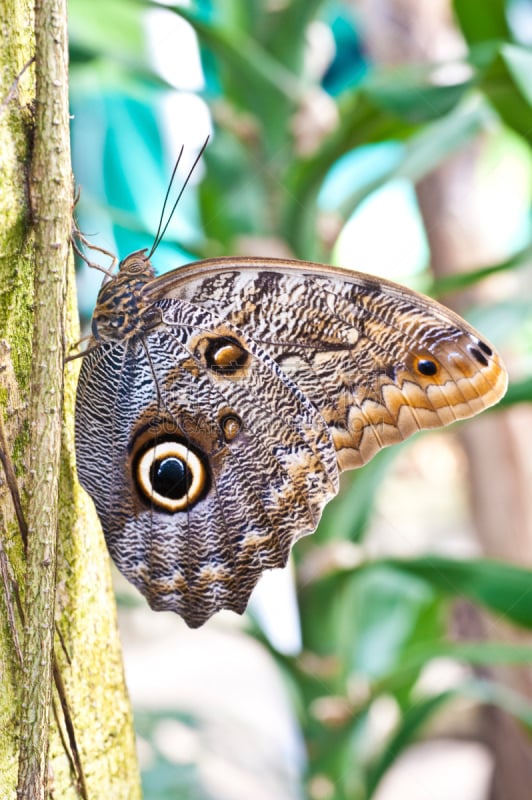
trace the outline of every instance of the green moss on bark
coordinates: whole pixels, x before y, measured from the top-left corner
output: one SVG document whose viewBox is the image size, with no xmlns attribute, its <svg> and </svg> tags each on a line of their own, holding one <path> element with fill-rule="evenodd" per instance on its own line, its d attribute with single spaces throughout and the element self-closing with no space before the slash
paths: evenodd
<svg viewBox="0 0 532 800">
<path fill-rule="evenodd" d="M 60 474 L 60 515 L 57 569 L 56 631 L 55 650 L 66 701 L 69 708 L 84 775 L 87 797 L 132 800 L 141 796 L 130 706 L 125 687 L 107 552 L 92 505 L 77 483 L 74 463 L 73 416 L 77 361 L 67 366 Z M 0 23 L 5 45 L 0 49 L 0 300 L 0 410 L 21 493 L 24 498 L 32 448 L 27 414 L 31 388 L 33 317 L 33 275 L 34 243 L 28 203 L 28 173 L 32 151 L 34 100 L 34 67 L 26 68 L 17 84 L 17 76 L 34 54 L 33 4 L 26 0 L 6 0 L 0 4 Z M 4 583 L 0 583 L 0 797 L 4 800 L 16 800 L 22 673 L 9 624 Z M 59 697 L 54 686 L 49 750 L 51 786 L 54 796 L 67 800 L 82 796 Z M 21 537 L 14 515 L 12 503 L 0 465 L 0 543 L 18 579 L 22 595 L 25 565 Z M 70 263 L 66 336 L 71 344 L 78 338 L 73 269 Z"/>
</svg>

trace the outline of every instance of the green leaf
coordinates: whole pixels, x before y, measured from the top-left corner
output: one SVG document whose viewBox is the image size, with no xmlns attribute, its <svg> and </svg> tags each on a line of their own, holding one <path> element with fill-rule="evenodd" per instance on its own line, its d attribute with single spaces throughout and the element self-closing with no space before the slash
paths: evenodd
<svg viewBox="0 0 532 800">
<path fill-rule="evenodd" d="M 374 766 L 367 771 L 367 791 L 366 795 L 369 799 L 373 794 L 379 782 L 398 757 L 415 739 L 420 729 L 440 707 L 459 696 L 460 692 L 456 690 L 447 690 L 438 694 L 414 703 L 404 715 L 401 724 L 384 749 Z"/>
<path fill-rule="evenodd" d="M 360 542 L 367 527 L 373 508 L 375 497 L 390 466 L 400 453 L 403 445 L 390 448 L 386 448 L 382 450 L 366 465 L 361 469 L 350 471 L 342 475 L 342 486 L 341 491 L 336 499 L 325 507 L 315 541 L 322 543 L 332 539 L 355 542 Z M 306 544 L 304 540 L 300 546 Z"/>
<path fill-rule="evenodd" d="M 403 147 L 403 152 L 399 159 L 376 177 L 369 180 L 341 202 L 340 210 L 343 218 L 347 219 L 364 199 L 387 182 L 396 179 L 405 179 L 415 184 L 438 166 L 453 153 L 481 132 L 492 119 L 493 113 L 485 103 L 478 102 L 478 97 L 474 102 L 462 103 L 449 114 L 422 127 L 409 138 Z"/>
<path fill-rule="evenodd" d="M 532 403 L 532 377 L 530 377 L 518 382 L 511 383 L 505 396 L 499 403 L 498 407 L 506 407 L 524 402 Z"/>
<path fill-rule="evenodd" d="M 323 257 L 316 250 L 316 199 L 327 173 L 338 159 L 347 152 L 363 144 L 385 141 L 391 139 L 402 140 L 412 133 L 416 126 L 406 123 L 387 109 L 380 108 L 362 89 L 345 93 L 340 102 L 339 107 L 340 120 L 337 128 L 324 142 L 319 151 L 309 158 L 295 160 L 286 177 L 286 205 L 282 215 L 283 236 L 288 241 L 297 257 L 305 259 L 319 260 Z"/>
<path fill-rule="evenodd" d="M 340 616 L 337 623 L 340 636 L 340 652 L 343 653 L 348 674 L 353 672 L 372 680 L 376 680 L 395 670 L 402 662 L 402 654 L 417 638 L 427 634 L 427 624 L 434 636 L 438 628 L 437 621 L 440 616 L 434 591 L 426 582 L 395 570 L 383 568 L 377 571 L 363 572 L 358 575 L 358 579 L 351 582 L 350 591 L 345 593 Z"/>
<path fill-rule="evenodd" d="M 519 665 L 526 665 L 532 663 L 532 644 L 509 644 L 505 642 L 479 641 L 456 642 L 452 641 L 431 641 L 423 644 L 420 637 L 402 657 L 399 672 L 390 674 L 378 684 L 380 691 L 394 691 L 394 685 L 403 672 L 419 673 L 422 667 L 434 658 L 448 658 L 476 666 Z"/>
<path fill-rule="evenodd" d="M 367 797 L 372 797 L 378 784 L 384 775 L 406 748 L 415 741 L 422 727 L 442 706 L 459 697 L 469 697 L 484 703 L 496 705 L 516 717 L 529 728 L 532 726 L 532 707 L 526 698 L 493 682 L 473 679 L 454 689 L 447 690 L 427 698 L 413 699 L 399 726 L 376 762 L 368 772 L 367 787 Z"/>
<path fill-rule="evenodd" d="M 264 218 L 264 210 L 267 205 L 266 191 L 261 181 L 254 179 L 254 168 L 252 155 L 236 138 L 221 127 L 206 155 L 206 161 L 208 168 L 208 180 L 203 181 L 199 189 L 204 232 L 211 243 L 211 255 L 217 255 L 216 250 L 212 250 L 212 242 L 221 248 L 223 253 L 234 250 L 236 237 L 243 235 L 265 235 L 267 222 Z"/>
<path fill-rule="evenodd" d="M 295 160 L 287 176 L 286 208 L 283 217 L 283 234 L 298 257 L 319 260 L 323 257 L 315 248 L 315 215 L 316 197 L 329 170 L 341 156 L 359 146 L 393 139 L 401 142 L 421 130 L 420 150 L 416 152 L 414 143 L 406 153 L 404 171 L 420 176 L 468 139 L 487 120 L 486 109 L 472 106 L 447 121 L 444 117 L 456 108 L 470 87 L 469 81 L 449 86 L 438 86 L 431 82 L 431 68 L 408 68 L 371 74 L 357 89 L 344 93 L 338 102 L 339 122 L 337 128 L 324 142 L 320 150 L 310 158 Z M 441 128 L 425 132 L 422 123 L 442 118 Z M 383 178 L 367 189 L 372 190 L 384 182 Z M 351 200 L 350 209 L 361 199 L 356 196 Z"/>
<path fill-rule="evenodd" d="M 410 560 L 384 560 L 368 567 L 379 568 L 385 565 L 425 579 L 434 587 L 452 597 L 465 597 L 519 625 L 532 629 L 532 571 L 500 562 L 487 560 L 460 561 L 448 558 L 433 556 Z"/>
<path fill-rule="evenodd" d="M 406 573 L 427 582 L 431 588 L 451 598 L 464 597 L 518 625 L 532 629 L 532 571 L 499 562 L 486 560 L 462 561 L 436 556 L 429 556 L 416 559 L 384 559 L 353 567 L 341 567 L 299 588 L 303 635 L 306 646 L 318 653 L 340 652 L 345 660 L 351 642 L 355 642 L 360 632 L 360 609 L 368 599 L 368 592 L 361 598 L 356 588 L 367 583 L 359 583 L 365 574 L 375 574 L 375 578 L 366 585 L 394 585 L 393 573 Z M 377 591 L 370 595 L 377 607 L 380 600 Z M 393 669 L 392 663 L 388 658 L 386 669 Z M 426 630 L 423 635 L 426 640 L 432 638 Z M 438 633 L 431 639 L 440 639 Z"/>
<path fill-rule="evenodd" d="M 483 680 L 471 680 L 463 687 L 462 691 L 465 696 L 472 698 L 484 703 L 496 705 L 519 720 L 529 731 L 532 730 L 532 706 L 529 699 L 507 687 L 495 682 Z"/>
<path fill-rule="evenodd" d="M 490 101 L 506 124 L 530 142 L 532 135 L 532 50 L 514 45 L 503 45 L 480 77 L 479 87 Z"/>
<path fill-rule="evenodd" d="M 433 80 L 434 65 L 420 66 L 408 66 L 383 70 L 370 74 L 364 84 L 365 91 L 379 108 L 384 109 L 410 123 L 421 123 L 437 119 L 451 112 L 457 105 L 471 86 L 471 80 L 466 80 L 452 84 L 439 84 Z"/>
<path fill-rule="evenodd" d="M 470 44 L 496 39 L 510 39 L 511 35 L 506 16 L 506 0 L 454 0 L 453 5 L 455 15 L 464 36 Z"/>
<path fill-rule="evenodd" d="M 325 5 L 324 0 L 290 0 L 290 2 L 274 3 L 270 5 L 263 21 L 262 28 L 264 32 L 262 36 L 263 40 L 268 47 L 283 64 L 295 72 L 300 72 L 307 44 L 306 36 L 309 25 L 318 11 L 320 6 Z"/>
<path fill-rule="evenodd" d="M 234 76 L 244 82 L 252 84 L 258 90 L 272 86 L 279 94 L 297 102 L 302 98 L 306 87 L 304 83 L 269 52 L 261 46 L 257 40 L 248 36 L 244 30 L 229 28 L 206 21 L 194 13 L 181 6 L 169 6 L 190 23 L 196 31 L 203 45 L 210 47 L 215 54 L 223 60 L 224 66 L 230 68 Z"/>
<path fill-rule="evenodd" d="M 93 0 L 90 4 L 82 0 L 69 0 L 69 34 L 71 50 L 78 53 L 84 52 L 88 55 L 104 55 L 111 60 L 122 60 L 148 68 L 142 17 L 145 8 L 139 3 L 132 3 L 127 0 Z"/>
<path fill-rule="evenodd" d="M 491 265 L 470 271 L 464 272 L 439 279 L 427 287 L 427 293 L 436 297 L 448 294 L 466 289 L 492 275 L 509 270 L 516 269 L 524 265 L 529 264 L 532 257 L 532 244 L 529 244 L 509 258 L 497 264 Z"/>
<path fill-rule="evenodd" d="M 375 681 L 372 686 L 372 697 L 378 697 L 384 694 L 392 694 L 405 706 L 405 687 L 412 688 L 424 667 L 432 660 L 442 658 L 451 659 L 472 666 L 497 666 L 501 665 L 514 666 L 526 665 L 532 663 L 532 645 L 508 644 L 503 642 L 481 641 L 454 642 L 446 640 L 440 624 L 440 631 L 438 635 L 438 626 L 433 624 L 425 631 L 417 629 L 416 635 L 402 651 L 400 660 L 388 673 Z M 411 699 L 407 698 L 407 704 Z"/>
</svg>

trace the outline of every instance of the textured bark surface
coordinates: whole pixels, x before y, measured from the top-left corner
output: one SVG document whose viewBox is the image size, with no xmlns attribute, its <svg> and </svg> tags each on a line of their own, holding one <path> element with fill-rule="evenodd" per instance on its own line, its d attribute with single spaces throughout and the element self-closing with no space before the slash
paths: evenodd
<svg viewBox="0 0 532 800">
<path fill-rule="evenodd" d="M 68 59 L 66 25 L 66 7 L 63 0 L 39 0 L 35 6 L 35 73 L 36 77 L 35 120 L 29 187 L 35 259 L 31 385 L 29 412 L 30 441 L 27 517 L 28 525 L 24 590 L 24 637 L 21 723 L 20 727 L 18 797 L 44 800 L 47 785 L 49 726 L 52 687 L 56 562 L 59 506 L 59 471 L 64 380 L 63 371 L 65 352 L 65 308 L 70 225 L 69 218 L 73 197 L 68 122 Z"/>
<path fill-rule="evenodd" d="M 27 575 L 22 539 L 2 465 L 0 471 L 0 798 L 15 799 L 19 756 L 21 760 L 19 796 L 70 798 L 138 798 L 140 793 L 130 706 L 125 687 L 107 554 L 92 506 L 76 482 L 73 437 L 73 408 L 78 361 L 67 365 L 63 425 L 61 430 L 61 404 L 64 338 L 68 349 L 78 338 L 73 265 L 68 256 L 72 197 L 72 182 L 69 151 L 66 64 L 65 4 L 37 8 L 46 20 L 35 25 L 33 4 L 22 0 L 8 0 L 0 4 L 0 20 L 4 45 L 0 50 L 0 355 L 0 420 L 5 437 L 3 448 L 13 462 L 30 534 L 30 557 Z M 41 91 L 35 104 L 35 66 L 30 63 L 35 51 L 34 29 L 48 39 L 48 57 L 40 71 Z M 53 504 L 59 488 L 60 503 L 56 569 L 54 550 L 56 529 Z M 16 586 L 26 609 L 26 631 L 16 603 Z M 25 670 L 19 662 L 25 637 Z M 38 137 L 34 124 L 45 127 Z M 53 597 L 56 585 L 55 624 Z M 65 297 L 65 273 L 69 281 Z"/>
<path fill-rule="evenodd" d="M 32 67 L 19 75 L 34 53 L 31 2 L 8 0 L 0 5 L 0 20 L 4 46 L 0 48 L 0 209 L 0 406 L 6 438 L 17 468 L 21 489 L 23 485 L 22 474 L 28 453 L 27 400 L 30 382 L 32 316 L 31 307 L 33 290 L 32 271 L 32 245 L 28 238 L 28 209 L 26 193 L 27 167 L 30 155 L 30 132 L 33 118 L 34 78 Z M 20 707 L 21 666 L 15 647 L 13 627 L 9 625 L 8 609 L 14 606 L 13 581 L 23 575 L 22 541 L 14 516 L 13 509 L 3 470 L 0 466 L 0 524 L 2 553 L 6 569 L 14 568 L 16 573 L 3 577 L 0 595 L 0 797 L 8 799 L 14 797 L 17 780 L 18 758 L 18 730 Z M 22 646 L 23 631 L 19 617 L 14 617 L 19 647 Z"/>
</svg>

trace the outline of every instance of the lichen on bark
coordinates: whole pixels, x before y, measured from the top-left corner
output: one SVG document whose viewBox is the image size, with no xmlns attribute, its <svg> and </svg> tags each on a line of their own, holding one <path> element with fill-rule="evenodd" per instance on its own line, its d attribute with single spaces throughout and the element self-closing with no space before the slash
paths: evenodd
<svg viewBox="0 0 532 800">
<path fill-rule="evenodd" d="M 52 702 L 50 729 L 42 738 L 49 756 L 44 792 L 63 798 L 92 797 L 135 798 L 140 796 L 131 712 L 124 681 L 108 558 L 93 508 L 75 480 L 73 413 L 77 362 L 72 362 L 66 371 L 59 479 L 59 533 L 57 541 L 57 586 L 55 610 L 54 663 L 61 675 L 50 690 Z M 32 364 L 35 360 L 34 304 L 49 301 L 51 288 L 45 280 L 34 297 L 35 219 L 30 212 L 29 172 L 36 136 L 42 135 L 41 146 L 53 146 L 54 137 L 33 129 L 36 118 L 34 65 L 30 64 L 35 48 L 33 4 L 25 0 L 7 0 L 0 5 L 0 23 L 5 46 L 0 49 L 0 253 L 0 410 L 10 457 L 13 461 L 30 531 L 36 531 L 26 496 L 30 466 L 39 471 L 38 445 L 29 426 L 28 408 L 39 388 L 31 385 Z M 10 800 L 16 796 L 23 676 L 8 619 L 7 598 L 15 608 L 17 636 L 25 637 L 10 583 L 4 577 L 0 590 L 0 798 Z M 67 257 L 71 207 L 72 178 L 68 159 L 60 176 L 63 207 L 58 215 L 59 237 L 43 244 L 58 254 L 55 263 L 52 258 L 50 280 L 64 281 L 60 271 L 67 270 L 66 316 L 63 320 L 67 349 L 78 337 L 72 260 Z M 0 553 L 4 553 L 19 587 L 23 603 L 28 599 L 24 578 L 26 565 L 22 542 L 5 477 L 0 465 Z M 54 351 L 58 335 L 44 326 L 39 333 L 41 351 L 52 348 L 53 363 L 62 369 L 62 352 Z M 49 122 L 63 129 L 58 133 L 68 145 L 68 108 L 53 107 Z M 54 4 L 54 24 L 64 30 L 66 10 L 59 4 Z M 41 624 L 36 607 L 26 617 L 28 624 Z M 83 774 L 81 780 L 72 749 L 74 737 Z M 32 199 L 46 179 L 34 178 Z M 73 726 L 69 732 L 65 719 L 65 703 Z M 44 675 L 32 674 L 31 680 L 41 681 Z M 57 81 L 50 64 L 50 83 Z M 57 405 L 59 395 L 47 395 Z M 45 402 L 41 414 L 50 413 Z M 40 652 L 34 660 L 38 669 Z"/>
</svg>

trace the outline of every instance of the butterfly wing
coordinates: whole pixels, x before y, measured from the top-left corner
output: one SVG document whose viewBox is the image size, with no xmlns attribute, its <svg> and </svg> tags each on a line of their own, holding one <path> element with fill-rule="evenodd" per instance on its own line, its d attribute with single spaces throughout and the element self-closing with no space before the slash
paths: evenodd
<svg viewBox="0 0 532 800">
<path fill-rule="evenodd" d="M 363 274 L 310 263 L 259 259 L 220 259 L 195 263 L 156 280 L 150 287 L 151 296 L 182 297 L 195 304 L 212 309 L 263 347 L 320 411 L 330 429 L 341 470 L 360 466 L 372 458 L 379 449 L 400 441 L 419 430 L 437 427 L 474 415 L 497 402 L 506 391 L 507 374 L 495 349 L 461 318 L 437 302 L 398 285 Z"/>
<path fill-rule="evenodd" d="M 158 302 L 161 323 L 141 336 L 103 344 L 84 357 L 78 388 L 76 423 L 77 460 L 80 482 L 93 498 L 113 560 L 124 575 L 138 587 L 155 609 L 177 611 L 192 628 L 200 625 L 221 607 L 243 613 L 250 593 L 264 569 L 285 565 L 294 539 L 315 529 L 324 505 L 338 490 L 338 473 L 335 452 L 328 427 L 315 407 L 264 350 L 206 309 L 173 299 Z"/>
<path fill-rule="evenodd" d="M 193 264 L 142 284 L 140 311 L 126 298 L 127 324 L 115 313 L 123 299 L 108 285 L 99 303 L 96 328 L 103 340 L 84 357 L 78 387 L 76 417 L 76 445 L 79 479 L 95 502 L 111 555 L 120 570 L 144 593 L 153 608 L 177 611 L 191 627 L 199 626 L 221 607 L 242 612 L 263 569 L 285 565 L 292 542 L 315 529 L 324 505 L 338 490 L 338 471 L 364 464 L 381 448 L 402 440 L 419 429 L 435 427 L 473 415 L 496 402 L 505 393 L 506 373 L 495 350 L 458 316 L 431 300 L 399 286 L 358 274 L 318 265 L 277 260 L 221 259 Z M 136 254 L 135 268 L 144 269 L 143 256 Z"/>
</svg>

